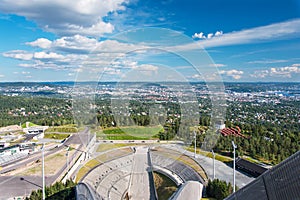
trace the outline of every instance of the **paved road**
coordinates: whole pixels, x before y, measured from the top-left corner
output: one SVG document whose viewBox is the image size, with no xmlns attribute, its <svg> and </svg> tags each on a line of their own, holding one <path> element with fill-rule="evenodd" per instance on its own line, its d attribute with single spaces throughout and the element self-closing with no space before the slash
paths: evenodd
<svg viewBox="0 0 300 200">
<path fill-rule="evenodd" d="M 26 165 L 39 159 L 41 159 L 41 151 L 28 155 L 29 156 L 19 160 L 17 160 L 13 162 L 8 165 L 4 165 L 2 169 L 1 171 L 0 169 L 0 174 L 2 174 L 13 170 L 16 169 L 26 166 Z M 82 141 L 81 138 L 87 138 L 82 135 L 88 134 L 87 133 L 88 129 L 86 129 L 81 133 L 77 134 L 73 134 L 64 144 L 57 148 L 49 149 L 51 150 L 45 150 L 45 156 L 56 153 L 64 148 L 67 148 L 63 145 L 77 144 L 81 144 L 80 142 Z"/>
<path fill-rule="evenodd" d="M 146 200 L 153 199 L 153 195 L 155 195 L 151 189 L 149 188 L 151 187 L 149 173 L 148 174 L 149 169 L 148 156 L 148 147 L 143 146 L 141 147 L 136 147 L 136 151 L 134 155 L 134 160 L 132 169 L 131 182 L 130 180 L 129 195 L 130 199 L 135 200 Z"/>
<path fill-rule="evenodd" d="M 233 168 L 230 167 L 221 161 L 215 160 L 215 178 L 216 178 L 230 182 L 233 184 Z M 201 166 L 203 167 L 207 174 L 210 179 L 214 178 L 213 177 L 213 159 L 208 157 L 207 157 L 197 154 L 197 158 L 196 159 Z M 255 179 L 256 178 L 250 177 L 238 171 L 236 171 L 236 185 L 240 188 L 241 188 L 249 183 Z M 174 149 L 192 157 L 194 156 L 194 153 L 187 151 L 183 149 L 183 146 L 179 145 L 171 144 L 173 145 L 167 145 L 166 147 Z"/>
<path fill-rule="evenodd" d="M 2 174 L 12 170 L 21 168 L 32 162 L 33 162 L 39 159 L 41 160 L 41 152 L 36 153 L 31 155 L 24 159 L 16 161 L 5 167 L 0 171 L 0 200 L 5 200 L 11 197 L 21 196 L 30 194 L 32 190 L 41 189 L 42 182 L 42 178 L 39 176 L 19 176 L 17 175 L 13 176 L 9 176 Z M 67 146 L 71 144 L 81 144 L 79 149 L 88 143 L 91 136 L 86 128 L 85 130 L 77 134 L 73 134 L 64 144 L 57 148 L 52 149 L 48 151 L 45 151 L 45 156 L 56 153 L 58 151 L 63 149 Z M 58 171 L 58 173 L 53 176 L 45 177 L 46 185 L 52 184 L 61 174 L 65 172 L 66 164 Z M 77 150 L 72 158 L 76 157 L 77 154 L 82 153 Z M 70 157 L 70 162 L 72 160 Z"/>
</svg>

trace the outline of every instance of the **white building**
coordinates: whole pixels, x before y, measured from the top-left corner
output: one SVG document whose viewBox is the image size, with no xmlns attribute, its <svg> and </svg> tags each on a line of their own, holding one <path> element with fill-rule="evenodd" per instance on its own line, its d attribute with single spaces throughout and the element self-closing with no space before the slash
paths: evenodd
<svg viewBox="0 0 300 200">
<path fill-rule="evenodd" d="M 44 136 L 45 130 L 49 128 L 49 126 L 31 126 L 33 127 L 23 128 L 23 133 L 24 131 L 26 135 L 35 135 L 36 138 L 43 138 Z"/>
</svg>

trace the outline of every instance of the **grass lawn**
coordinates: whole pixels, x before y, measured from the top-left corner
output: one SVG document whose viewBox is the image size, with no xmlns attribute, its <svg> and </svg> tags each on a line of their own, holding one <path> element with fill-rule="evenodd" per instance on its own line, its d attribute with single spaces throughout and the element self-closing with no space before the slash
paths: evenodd
<svg viewBox="0 0 300 200">
<path fill-rule="evenodd" d="M 37 126 L 39 126 L 31 122 L 29 122 L 28 125 L 28 127 Z M 26 123 L 24 123 L 20 126 L 23 128 L 26 128 Z"/>
<path fill-rule="evenodd" d="M 215 153 L 215 159 L 220 161 L 223 162 L 229 162 L 233 160 L 231 157 L 224 156 L 219 154 Z M 200 155 L 206 156 L 212 158 L 213 158 L 213 156 L 211 152 L 204 151 L 199 149 L 198 147 L 196 150 L 197 155 L 198 154 L 202 154 Z M 185 149 L 191 152 L 194 152 L 194 148 L 192 147 L 188 147 Z"/>
<path fill-rule="evenodd" d="M 79 182 L 83 176 L 89 172 L 92 168 L 102 163 L 99 163 L 101 162 L 95 159 L 88 161 L 78 172 L 76 176 L 76 182 Z"/>
<path fill-rule="evenodd" d="M 68 137 L 70 134 L 60 134 L 50 133 L 46 133 L 44 136 L 44 138 L 49 139 L 53 139 L 62 140 Z"/>
<path fill-rule="evenodd" d="M 145 126 L 147 127 L 141 126 L 129 126 L 127 127 L 111 127 L 97 132 L 97 137 L 102 139 L 113 140 L 138 140 L 157 139 L 158 137 L 158 133 L 164 128 L 161 126 Z"/>
<path fill-rule="evenodd" d="M 132 144 L 126 143 L 117 143 L 113 144 L 107 143 L 109 144 L 99 144 L 97 149 L 96 152 L 101 152 L 109 150 L 116 148 L 124 147 L 128 146 L 132 146 Z"/>
<path fill-rule="evenodd" d="M 161 200 L 165 200 L 169 199 L 169 198 L 177 189 L 177 187 L 175 183 L 166 176 L 162 174 L 155 172 L 153 173 L 154 179 L 154 181 L 157 192 L 158 198 Z"/>
<path fill-rule="evenodd" d="M 61 151 L 57 153 L 52 155 L 50 155 L 45 157 L 45 174 L 48 176 L 53 175 L 64 166 L 67 160 L 66 153 L 65 151 Z M 21 175 L 38 175 L 40 176 L 42 172 L 42 163 L 40 158 L 38 161 L 39 162 L 32 163 L 32 165 L 27 167 L 22 173 L 21 171 Z M 74 149 L 73 151 L 68 151 L 70 152 L 69 156 L 72 156 L 73 152 L 74 154 Z"/>
<path fill-rule="evenodd" d="M 75 124 L 67 124 L 69 125 L 57 126 L 49 127 L 46 131 L 46 133 L 56 132 L 60 132 L 64 133 L 62 132 L 69 133 L 74 133 L 78 132 L 78 130 Z"/>
</svg>

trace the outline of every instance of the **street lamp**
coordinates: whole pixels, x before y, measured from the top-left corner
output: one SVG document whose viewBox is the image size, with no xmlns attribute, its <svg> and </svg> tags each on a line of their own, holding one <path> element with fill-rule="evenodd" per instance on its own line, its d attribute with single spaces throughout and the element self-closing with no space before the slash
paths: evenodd
<svg viewBox="0 0 300 200">
<path fill-rule="evenodd" d="M 194 130 L 194 158 L 196 158 L 196 132 Z"/>
<path fill-rule="evenodd" d="M 67 150 L 66 156 L 67 156 L 66 170 L 66 178 L 68 179 L 69 165 L 69 151 L 70 147 L 67 147 L 66 151 Z"/>
<path fill-rule="evenodd" d="M 45 173 L 44 158 L 44 149 L 45 143 L 43 143 L 42 146 L 42 199 L 45 200 Z"/>
<path fill-rule="evenodd" d="M 213 159 L 213 179 L 215 179 L 215 154 L 213 150 L 212 149 Z"/>
<path fill-rule="evenodd" d="M 233 161 L 233 194 L 235 191 L 235 150 L 237 147 L 234 143 L 234 141 L 232 141 L 233 151 L 233 158 L 234 156 Z"/>
</svg>

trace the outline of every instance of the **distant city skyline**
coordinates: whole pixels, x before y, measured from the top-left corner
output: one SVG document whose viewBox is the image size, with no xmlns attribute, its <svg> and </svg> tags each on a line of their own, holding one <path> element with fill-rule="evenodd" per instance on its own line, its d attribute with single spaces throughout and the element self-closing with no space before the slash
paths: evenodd
<svg viewBox="0 0 300 200">
<path fill-rule="evenodd" d="M 16 1 L 2 0 L 0 7 L 0 73 L 0 82 L 7 82 L 24 81 L 28 82 L 63 81 L 116 81 L 123 79 L 126 75 L 139 77 L 139 74 L 129 74 L 135 70 L 152 77 L 158 77 L 150 80 L 178 80 L 176 76 L 180 76 L 179 80 L 194 81 L 203 81 L 209 79 L 205 75 L 192 70 L 187 61 L 163 50 L 179 49 L 187 54 L 193 54 L 194 50 L 203 47 L 207 52 L 212 61 L 205 61 L 204 71 L 214 67 L 224 82 L 300 82 L 300 2 L 296 0 L 280 1 L 265 0 L 243 1 L 234 0 L 224 1 L 220 0 L 204 1 L 188 0 L 184 1 L 174 0 L 153 1 L 149 0 L 123 0 L 105 1 L 101 0 L 89 1 L 79 0 L 72 3 L 66 0 L 57 1 L 41 0 L 34 0 L 30 2 L 24 0 Z M 163 32 L 153 31 L 148 35 L 143 35 L 141 31 L 127 39 L 121 37 L 125 35 L 115 35 L 125 31 L 153 27 L 172 30 L 175 32 Z M 93 52 L 100 53 L 96 68 L 89 71 L 84 77 L 80 77 L 82 66 Z M 143 52 L 149 45 L 162 40 L 153 41 L 153 38 L 162 38 L 167 44 L 160 44 L 166 49 L 159 47 L 161 51 Z M 117 53 L 122 59 L 113 61 L 112 65 L 104 61 Z M 173 33 L 180 35 L 189 39 L 176 41 Z M 127 53 L 138 49 L 140 51 L 133 55 Z"/>
</svg>

